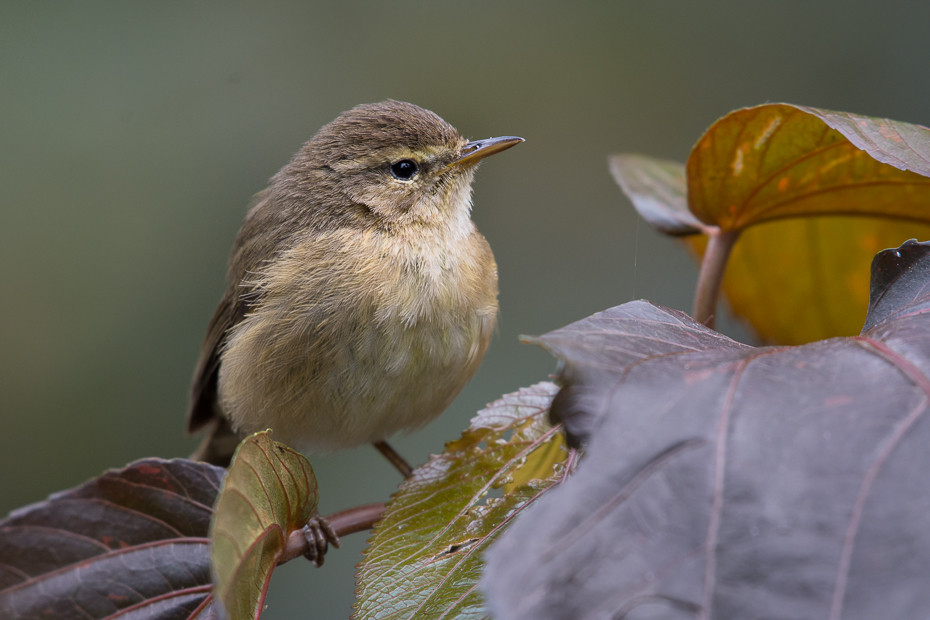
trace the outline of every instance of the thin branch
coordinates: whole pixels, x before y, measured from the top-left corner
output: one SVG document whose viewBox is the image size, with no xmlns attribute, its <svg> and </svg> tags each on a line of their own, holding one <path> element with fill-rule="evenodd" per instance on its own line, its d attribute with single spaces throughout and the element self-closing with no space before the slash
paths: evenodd
<svg viewBox="0 0 930 620">
<path fill-rule="evenodd" d="M 371 529 L 382 516 L 385 508 L 385 503 L 377 503 L 354 507 L 325 517 L 339 538 L 354 533 Z M 278 562 L 279 565 L 287 562 L 297 557 L 304 555 L 308 548 L 308 543 L 302 529 L 297 529 L 289 535 L 284 551 Z"/>
<path fill-rule="evenodd" d="M 385 509 L 385 503 L 376 503 L 355 507 L 332 514 L 327 519 L 336 533 L 340 537 L 354 533 L 371 529 L 381 518 Z"/>
<path fill-rule="evenodd" d="M 695 320 L 713 329 L 715 324 L 717 305 L 723 277 L 731 251 L 739 235 L 739 231 L 718 231 L 710 234 L 708 244 L 702 262 L 696 290 L 692 315 Z"/>
</svg>

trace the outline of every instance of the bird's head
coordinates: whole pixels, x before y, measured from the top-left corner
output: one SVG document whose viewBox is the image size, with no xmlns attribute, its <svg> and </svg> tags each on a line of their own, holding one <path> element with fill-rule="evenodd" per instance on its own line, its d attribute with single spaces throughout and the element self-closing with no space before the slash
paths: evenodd
<svg viewBox="0 0 930 620">
<path fill-rule="evenodd" d="M 373 224 L 386 228 L 410 226 L 449 226 L 469 219 L 471 203 L 471 184 L 476 167 L 483 158 L 511 147 L 524 139 L 510 136 L 473 141 L 466 140 L 449 124 L 434 113 L 409 103 L 388 100 L 380 103 L 360 105 L 344 113 L 320 130 L 278 175 L 292 198 L 304 198 L 317 217 L 365 226 Z"/>
</svg>

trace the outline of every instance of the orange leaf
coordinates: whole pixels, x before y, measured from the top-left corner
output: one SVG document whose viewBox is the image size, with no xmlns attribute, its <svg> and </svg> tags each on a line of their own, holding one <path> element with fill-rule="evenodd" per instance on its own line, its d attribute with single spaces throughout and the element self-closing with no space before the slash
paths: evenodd
<svg viewBox="0 0 930 620">
<path fill-rule="evenodd" d="M 685 167 L 638 156 L 616 156 L 610 159 L 612 173 L 642 216 L 663 232 L 680 235 L 692 232 L 739 235 L 728 263 L 722 287 L 735 314 L 746 319 L 764 341 L 779 344 L 797 344 L 830 337 L 856 334 L 866 311 L 869 260 L 880 249 L 897 246 L 909 238 L 930 239 L 930 129 L 923 126 L 785 104 L 769 104 L 733 112 L 714 123 L 696 144 Z M 707 237 L 694 235 L 685 241 L 702 256 Z M 700 226 L 691 224 L 689 214 L 700 220 Z M 684 192 L 690 213 L 684 214 Z"/>
</svg>

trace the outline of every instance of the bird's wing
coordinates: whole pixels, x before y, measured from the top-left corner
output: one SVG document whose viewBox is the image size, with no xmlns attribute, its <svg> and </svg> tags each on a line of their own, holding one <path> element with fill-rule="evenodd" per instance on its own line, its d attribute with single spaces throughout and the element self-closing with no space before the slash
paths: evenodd
<svg viewBox="0 0 930 620">
<path fill-rule="evenodd" d="M 195 371 L 190 393 L 187 420 L 187 431 L 193 433 L 203 428 L 220 415 L 217 406 L 217 382 L 220 363 L 220 354 L 227 332 L 242 319 L 247 310 L 247 305 L 235 293 L 235 287 L 229 287 L 211 318 Z"/>
<path fill-rule="evenodd" d="M 283 238 L 282 234 L 273 234 L 282 226 L 282 218 L 270 200 L 271 190 L 267 189 L 255 196 L 233 249 L 230 271 L 227 275 L 227 288 L 209 324 L 194 375 L 190 393 L 187 420 L 187 431 L 193 433 L 202 429 L 216 419 L 222 417 L 217 401 L 217 383 L 222 349 L 229 330 L 241 321 L 248 311 L 259 302 L 258 293 L 243 288 L 242 283 L 247 274 L 254 272 L 269 256 L 273 256 Z M 273 231 L 269 234 L 261 235 L 256 233 L 260 230 Z"/>
</svg>

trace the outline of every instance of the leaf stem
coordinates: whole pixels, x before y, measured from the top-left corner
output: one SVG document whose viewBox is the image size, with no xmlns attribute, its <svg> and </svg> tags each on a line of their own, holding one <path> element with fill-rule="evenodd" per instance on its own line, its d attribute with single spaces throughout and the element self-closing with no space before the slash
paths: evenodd
<svg viewBox="0 0 930 620">
<path fill-rule="evenodd" d="M 371 529 L 381 517 L 385 508 L 385 503 L 370 504 L 358 506 L 332 514 L 326 518 L 332 528 L 340 538 L 350 534 Z M 279 565 L 303 555 L 307 551 L 308 543 L 301 529 L 297 529 L 289 535 L 285 548 L 278 562 Z"/>
<path fill-rule="evenodd" d="M 694 319 L 712 329 L 715 327 L 716 313 L 720 289 L 723 277 L 732 248 L 739 236 L 739 230 L 723 231 L 718 229 L 709 232 L 709 241 L 702 262 L 695 294 L 693 310 L 692 314 Z"/>
</svg>

